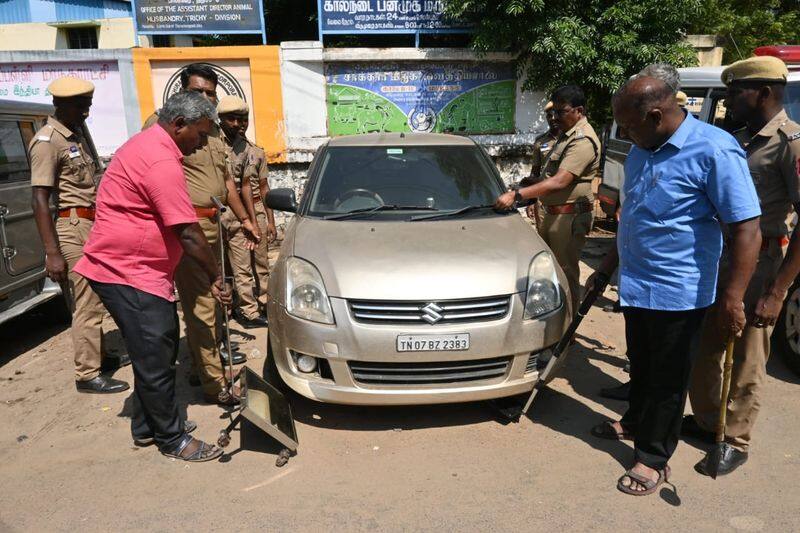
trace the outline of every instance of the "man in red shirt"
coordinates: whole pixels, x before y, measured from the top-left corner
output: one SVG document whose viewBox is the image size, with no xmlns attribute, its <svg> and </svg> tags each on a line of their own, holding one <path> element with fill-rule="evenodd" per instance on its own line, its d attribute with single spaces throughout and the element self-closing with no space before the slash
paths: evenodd
<svg viewBox="0 0 800 533">
<path fill-rule="evenodd" d="M 231 303 L 230 291 L 224 288 L 212 251 L 198 223 L 195 210 L 190 200 L 181 160 L 205 144 L 216 115 L 215 107 L 200 95 L 184 92 L 172 96 L 162 108 L 157 125 L 134 136 L 117 151 L 105 174 L 97 196 L 95 222 L 81 259 L 74 269 L 87 279 L 114 319 L 123 334 L 131 358 L 135 379 L 131 428 L 135 444 L 144 445 L 155 442 L 164 455 L 189 461 L 208 461 L 221 456 L 222 450 L 187 435 L 197 426 L 193 422 L 181 420 L 175 396 L 175 370 L 172 364 L 178 348 L 179 333 L 176 306 L 174 300 L 174 271 L 184 253 L 196 261 L 206 273 L 215 298 L 225 304 Z"/>
</svg>

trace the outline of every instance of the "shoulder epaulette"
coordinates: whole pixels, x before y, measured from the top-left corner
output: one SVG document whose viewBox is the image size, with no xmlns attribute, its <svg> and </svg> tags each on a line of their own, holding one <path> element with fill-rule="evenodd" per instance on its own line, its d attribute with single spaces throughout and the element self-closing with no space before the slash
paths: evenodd
<svg viewBox="0 0 800 533">
<path fill-rule="evenodd" d="M 52 125 L 47 124 L 39 131 L 36 137 L 36 140 L 44 142 L 50 142 L 54 129 Z"/>
</svg>

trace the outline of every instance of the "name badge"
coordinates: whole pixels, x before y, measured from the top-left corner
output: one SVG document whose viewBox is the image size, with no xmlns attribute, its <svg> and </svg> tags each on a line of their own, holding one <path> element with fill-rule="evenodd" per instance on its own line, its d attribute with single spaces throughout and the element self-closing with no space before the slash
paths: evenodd
<svg viewBox="0 0 800 533">
<path fill-rule="evenodd" d="M 77 146 L 71 146 L 70 149 L 69 155 L 70 159 L 73 159 L 81 156 Z"/>
</svg>

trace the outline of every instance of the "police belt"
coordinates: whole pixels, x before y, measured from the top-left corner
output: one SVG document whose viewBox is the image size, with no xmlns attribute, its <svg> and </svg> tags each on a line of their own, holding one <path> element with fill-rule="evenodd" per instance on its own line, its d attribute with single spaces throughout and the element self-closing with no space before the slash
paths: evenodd
<svg viewBox="0 0 800 533">
<path fill-rule="evenodd" d="M 60 209 L 58 213 L 59 218 L 70 218 L 73 211 L 77 217 L 88 220 L 93 221 L 95 220 L 95 208 L 91 207 L 75 207 L 73 208 L 68 208 Z"/>
<path fill-rule="evenodd" d="M 214 207 L 202 207 L 194 206 L 195 212 L 197 217 L 202 218 L 206 218 L 212 220 L 214 220 L 217 214 L 217 209 Z"/>
<path fill-rule="evenodd" d="M 593 204 L 586 202 L 577 202 L 573 203 L 569 203 L 557 205 L 544 205 L 545 212 L 550 215 L 573 214 L 578 214 L 590 212 L 593 210 Z"/>
</svg>

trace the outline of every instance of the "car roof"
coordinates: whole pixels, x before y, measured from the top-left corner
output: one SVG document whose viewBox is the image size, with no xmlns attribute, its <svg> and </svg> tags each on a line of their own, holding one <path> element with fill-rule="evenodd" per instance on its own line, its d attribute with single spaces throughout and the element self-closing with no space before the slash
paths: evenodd
<svg viewBox="0 0 800 533">
<path fill-rule="evenodd" d="M 726 66 L 718 66 L 716 67 L 696 67 L 682 68 L 678 69 L 681 80 L 681 86 L 686 88 L 701 87 L 725 87 L 721 80 L 721 74 Z M 790 70 L 788 78 L 788 82 L 796 82 L 800 81 L 800 72 Z"/>
<path fill-rule="evenodd" d="M 19 114 L 42 115 L 48 115 L 53 113 L 54 107 L 49 104 L 45 104 L 26 102 L 4 99 L 0 99 L 0 113 Z"/>
<path fill-rule="evenodd" d="M 456 135 L 427 133 L 373 133 L 369 134 L 334 137 L 329 142 L 328 147 L 358 147 L 381 146 L 475 146 L 474 141 L 469 138 Z"/>
</svg>

